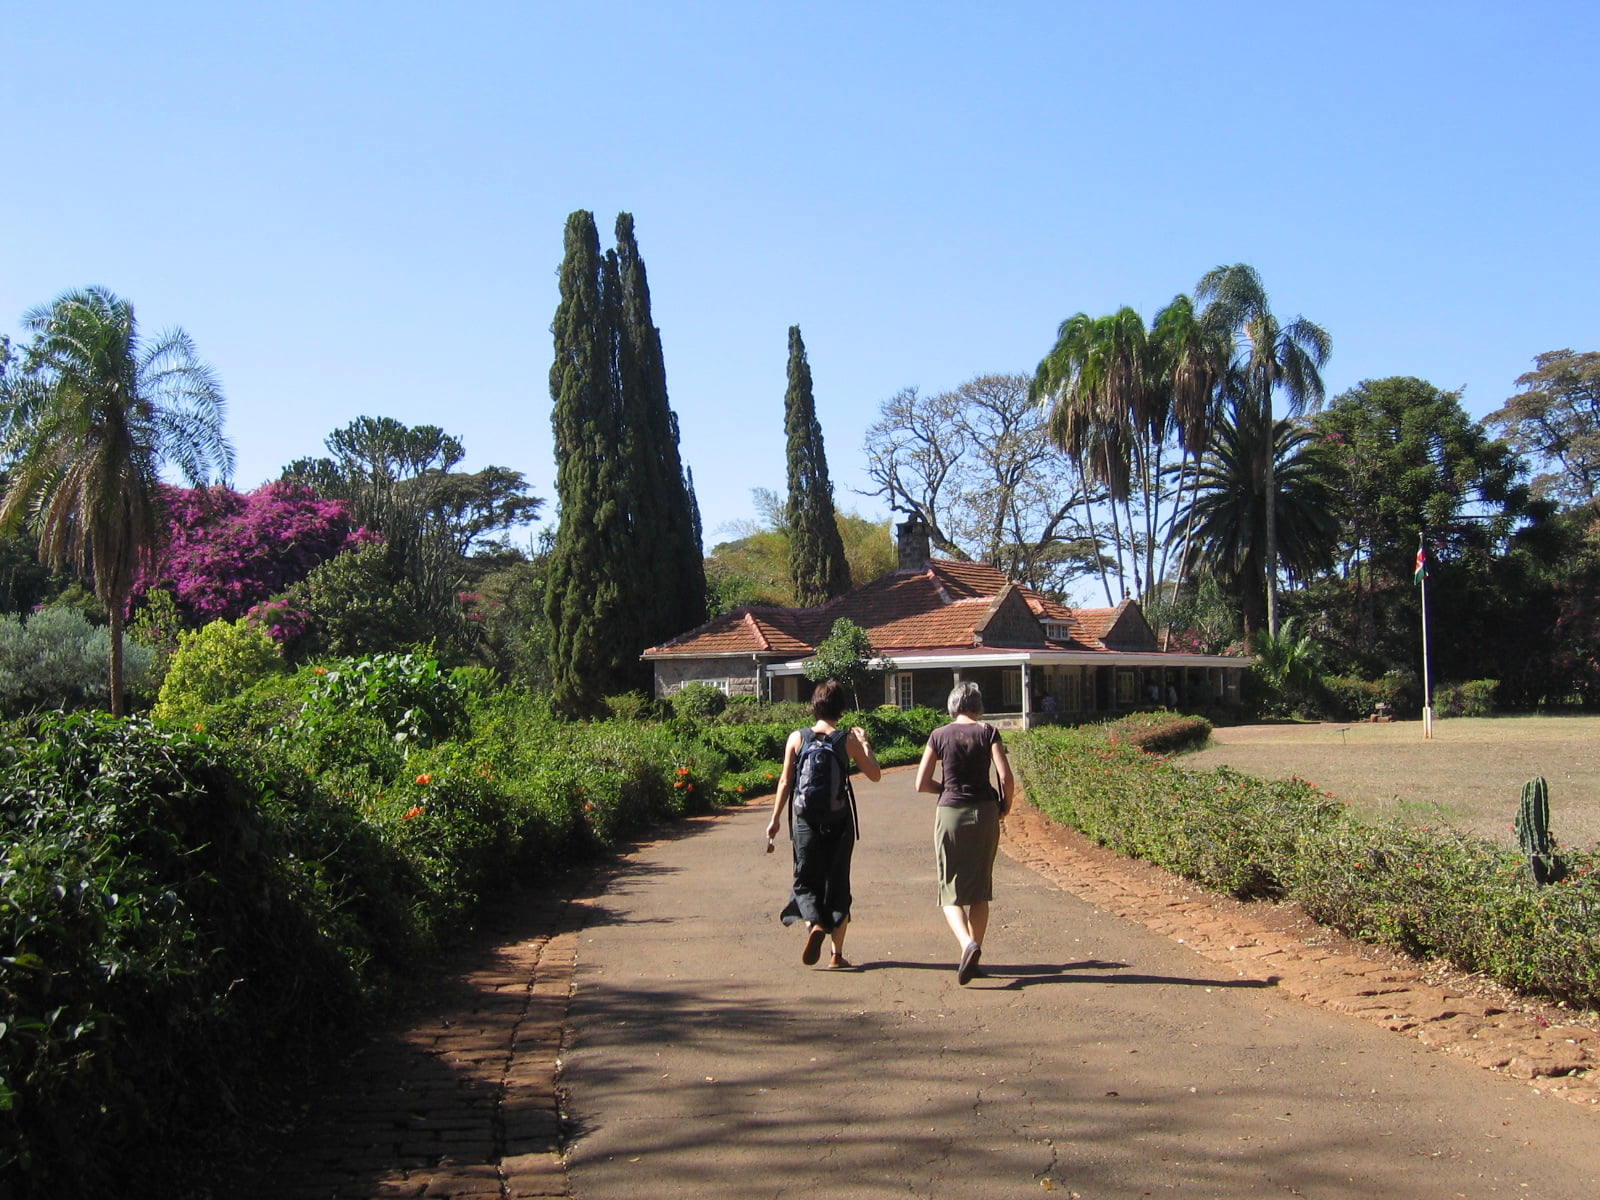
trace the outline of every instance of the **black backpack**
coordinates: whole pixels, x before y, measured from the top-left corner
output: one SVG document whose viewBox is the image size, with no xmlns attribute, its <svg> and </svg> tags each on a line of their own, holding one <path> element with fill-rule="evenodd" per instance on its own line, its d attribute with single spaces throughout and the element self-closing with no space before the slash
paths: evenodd
<svg viewBox="0 0 1600 1200">
<path fill-rule="evenodd" d="M 813 730 L 804 730 L 797 757 L 793 804 L 795 815 L 804 817 L 812 826 L 830 824 L 852 807 L 852 797 L 843 747 L 849 731 L 837 730 L 832 735 L 820 736 Z"/>
</svg>

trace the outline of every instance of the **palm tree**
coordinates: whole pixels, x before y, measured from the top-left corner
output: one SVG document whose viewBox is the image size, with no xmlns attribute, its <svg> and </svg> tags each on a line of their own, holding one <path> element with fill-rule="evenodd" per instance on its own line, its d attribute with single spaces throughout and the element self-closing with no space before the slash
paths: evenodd
<svg viewBox="0 0 1600 1200">
<path fill-rule="evenodd" d="M 166 331 L 148 343 L 140 338 L 131 304 L 100 287 L 71 292 L 24 315 L 23 326 L 35 336 L 23 355 L 22 370 L 6 375 L 0 397 L 0 461 L 8 462 L 10 477 L 0 503 L 0 532 L 12 530 L 27 516 L 38 539 L 40 556 L 57 569 L 71 565 L 90 583 L 109 614 L 111 637 L 109 684 L 112 714 L 122 716 L 122 630 L 129 596 L 138 572 L 152 557 L 161 528 L 157 483 L 162 465 L 172 465 L 192 487 L 230 479 L 235 457 L 221 430 L 225 399 L 213 371 L 197 357 L 190 337 L 181 330 Z"/>
<path fill-rule="evenodd" d="M 1113 512 L 1113 535 L 1119 563 L 1125 561 L 1124 546 L 1132 559 L 1136 591 L 1141 585 L 1137 538 L 1129 503 L 1137 487 L 1147 490 L 1152 476 L 1149 450 L 1166 426 L 1170 410 L 1154 378 L 1155 356 L 1141 316 L 1128 306 L 1098 319 L 1079 312 L 1060 324 L 1055 345 L 1038 366 L 1030 392 L 1034 401 L 1050 405 L 1049 434 L 1077 465 L 1087 481 L 1104 487 Z M 1116 513 L 1119 505 L 1127 516 L 1126 539 Z M 1152 538 L 1144 538 L 1146 555 L 1154 555 Z"/>
<path fill-rule="evenodd" d="M 1291 579 L 1304 579 L 1333 563 L 1341 529 L 1339 514 L 1340 497 L 1335 466 L 1312 431 L 1293 421 L 1275 421 L 1272 438 L 1274 465 L 1270 476 L 1260 470 L 1260 447 L 1268 441 L 1263 430 L 1250 424 L 1264 419 L 1259 410 L 1244 410 L 1244 426 L 1234 411 L 1216 429 L 1197 473 L 1195 495 L 1187 517 L 1193 523 L 1193 539 L 1199 564 L 1238 597 L 1247 637 L 1266 627 L 1267 513 L 1277 509 L 1278 562 Z M 1276 505 L 1267 504 L 1267 478 L 1276 489 Z"/>
<path fill-rule="evenodd" d="M 1262 433 L 1274 428 L 1273 393 L 1283 391 L 1293 417 L 1321 404 L 1324 393 L 1320 370 L 1330 354 L 1331 341 L 1325 329 L 1299 316 L 1285 326 L 1272 314 L 1263 283 L 1253 267 L 1243 263 L 1217 267 L 1204 276 L 1195 289 L 1195 299 L 1203 305 L 1202 320 L 1214 330 L 1228 334 L 1234 346 L 1232 364 L 1224 387 L 1239 416 L 1238 424 Z M 1277 502 L 1265 505 L 1263 561 L 1267 631 L 1275 635 L 1277 629 L 1275 596 L 1279 550 Z M 1262 472 L 1265 497 L 1276 498 L 1273 449 L 1264 438 L 1256 453 L 1257 468 Z"/>
</svg>

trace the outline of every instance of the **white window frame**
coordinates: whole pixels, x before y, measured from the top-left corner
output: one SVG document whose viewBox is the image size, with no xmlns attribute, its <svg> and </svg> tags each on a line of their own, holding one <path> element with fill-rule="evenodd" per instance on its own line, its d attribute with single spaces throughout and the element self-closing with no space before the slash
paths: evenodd
<svg viewBox="0 0 1600 1200">
<path fill-rule="evenodd" d="M 913 673 L 909 671 L 893 672 L 890 679 L 890 693 L 888 699 L 889 703 L 904 710 L 914 707 L 914 684 Z"/>
</svg>

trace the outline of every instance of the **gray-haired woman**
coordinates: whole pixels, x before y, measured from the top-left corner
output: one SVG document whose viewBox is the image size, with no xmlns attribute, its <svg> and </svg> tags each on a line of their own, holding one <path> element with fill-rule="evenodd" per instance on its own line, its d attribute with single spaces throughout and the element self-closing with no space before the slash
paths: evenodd
<svg viewBox="0 0 1600 1200">
<path fill-rule="evenodd" d="M 957 979 L 964 986 L 977 971 L 992 898 L 992 872 L 999 841 L 1000 819 L 1010 810 L 1015 782 L 999 732 L 979 719 L 983 712 L 982 694 L 976 683 L 958 684 L 950 693 L 947 708 L 953 720 L 932 732 L 917 771 L 916 790 L 937 796 L 934 844 L 940 879 L 939 900 L 950 928 L 961 946 Z M 998 790 L 990 781 L 991 766 L 999 782 Z M 936 766 L 942 778 L 934 779 Z"/>
</svg>

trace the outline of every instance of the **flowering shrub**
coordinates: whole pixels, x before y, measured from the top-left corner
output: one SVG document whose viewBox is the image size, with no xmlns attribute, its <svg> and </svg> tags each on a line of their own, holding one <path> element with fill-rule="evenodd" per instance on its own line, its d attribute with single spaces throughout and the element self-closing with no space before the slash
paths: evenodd
<svg viewBox="0 0 1600 1200">
<path fill-rule="evenodd" d="M 1452 832 L 1361 822 L 1348 815 L 1345 805 L 1301 780 L 1263 781 L 1228 770 L 1192 772 L 1126 745 L 1110 745 L 1102 730 L 1036 730 L 1016 738 L 1014 759 L 1030 798 L 1045 812 L 1122 854 L 1144 858 L 1237 897 L 1295 900 L 1314 918 L 1359 937 L 1383 942 L 1416 956 L 1443 958 L 1466 970 L 1485 972 L 1508 986 L 1593 1008 L 1600 1005 L 1600 943 L 1592 933 L 1600 910 L 1600 853 L 1562 853 L 1573 873 L 1559 885 L 1534 886 L 1521 855 L 1483 839 Z"/>
<path fill-rule="evenodd" d="M 223 487 L 184 489 L 163 486 L 162 494 L 167 516 L 167 531 L 160 554 L 150 570 L 135 583 L 135 599 L 154 587 L 168 589 L 186 620 L 197 626 L 216 619 L 236 619 L 267 598 L 286 589 L 342 550 L 376 540 L 376 535 L 352 525 L 345 501 L 319 499 L 303 486 L 275 481 L 246 494 Z"/>
</svg>

